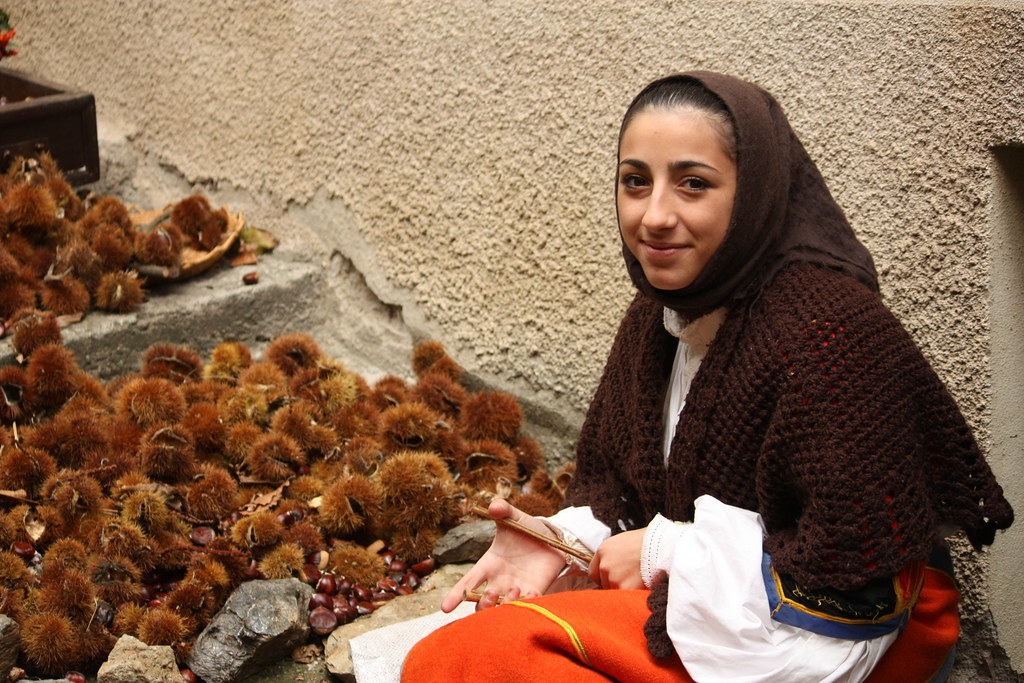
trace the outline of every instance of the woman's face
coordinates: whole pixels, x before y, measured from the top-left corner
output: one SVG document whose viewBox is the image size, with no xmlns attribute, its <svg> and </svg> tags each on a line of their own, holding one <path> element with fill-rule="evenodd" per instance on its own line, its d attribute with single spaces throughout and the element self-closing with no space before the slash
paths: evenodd
<svg viewBox="0 0 1024 683">
<path fill-rule="evenodd" d="M 737 170 L 719 131 L 704 114 L 695 110 L 648 109 L 636 114 L 625 130 L 620 141 L 617 192 L 617 201 L 620 229 L 626 246 L 642 266 L 645 275 L 652 286 L 665 290 L 681 289 L 692 283 L 721 244 L 730 223 L 737 182 Z"/>
</svg>

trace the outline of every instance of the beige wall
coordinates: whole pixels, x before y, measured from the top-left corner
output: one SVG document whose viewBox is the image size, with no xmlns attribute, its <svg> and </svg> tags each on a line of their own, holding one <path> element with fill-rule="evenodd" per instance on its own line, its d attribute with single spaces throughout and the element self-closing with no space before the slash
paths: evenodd
<svg viewBox="0 0 1024 683">
<path fill-rule="evenodd" d="M 438 338 L 473 373 L 577 424 L 593 388 L 630 289 L 622 271 L 611 200 L 613 148 L 618 118 L 634 92 L 653 76 L 694 67 L 721 70 L 757 81 L 775 93 L 878 263 L 885 295 L 949 385 L 986 447 L 993 448 L 992 411 L 1020 412 L 1020 386 L 993 394 L 991 343 L 995 326 L 989 303 L 997 277 L 1011 300 L 1021 292 L 1020 254 L 995 270 L 991 250 L 1000 220 L 993 195 L 1023 181 L 1019 173 L 998 185 L 993 147 L 1024 143 L 1024 2 L 760 2 L 480 0 L 196 1 L 13 0 L 3 3 L 17 27 L 22 54 L 9 64 L 95 93 L 105 153 L 130 161 L 109 167 L 107 182 L 158 207 L 191 186 L 226 198 L 313 258 L 351 263 L 378 299 L 399 308 L 410 338 Z M 1022 544 L 1006 535 L 997 542 L 992 582 L 982 561 L 960 558 L 968 632 L 957 678 L 986 680 L 986 659 L 1000 657 L 988 624 L 989 609 L 1014 589 L 1007 572 L 1022 565 Z M 1024 670 L 1024 626 L 1017 610 L 996 610 L 999 641 Z M 1003 486 L 1017 490 L 1013 424 L 996 440 L 996 462 L 1011 469 Z"/>
</svg>

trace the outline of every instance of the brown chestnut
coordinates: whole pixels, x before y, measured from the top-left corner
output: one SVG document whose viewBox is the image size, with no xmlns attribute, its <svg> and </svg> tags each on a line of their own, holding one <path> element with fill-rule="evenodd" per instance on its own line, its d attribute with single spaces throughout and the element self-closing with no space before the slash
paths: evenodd
<svg viewBox="0 0 1024 683">
<path fill-rule="evenodd" d="M 330 555 L 327 551 L 319 550 L 320 551 L 315 551 L 309 554 L 307 558 L 308 563 L 312 564 L 322 571 L 328 566 L 330 559 Z"/>
<path fill-rule="evenodd" d="M 335 601 L 333 608 L 334 613 L 337 615 L 340 623 L 348 623 L 360 615 L 355 605 L 350 604 L 347 600 L 341 600 L 339 601 Z"/>
<path fill-rule="evenodd" d="M 328 609 L 324 607 L 317 607 L 311 610 L 308 621 L 312 629 L 319 635 L 326 635 L 332 632 L 338 625 L 338 617 L 332 609 Z"/>
<path fill-rule="evenodd" d="M 15 541 L 11 547 L 11 551 L 16 555 L 26 561 L 34 558 L 36 550 L 32 544 L 25 541 Z"/>
<path fill-rule="evenodd" d="M 337 592 L 337 583 L 335 577 L 332 573 L 325 572 L 322 573 L 317 582 L 315 588 L 316 592 L 323 593 L 330 595 L 335 595 Z"/>
<path fill-rule="evenodd" d="M 333 608 L 334 600 L 331 596 L 324 593 L 314 593 L 309 600 L 308 606 L 310 610 L 320 607 Z"/>
<path fill-rule="evenodd" d="M 302 568 L 300 578 L 306 582 L 306 583 L 315 588 L 320 578 L 322 573 L 319 568 L 312 564 L 307 563 Z"/>
<path fill-rule="evenodd" d="M 431 557 L 412 565 L 410 569 L 418 575 L 418 576 L 423 577 L 435 570 L 436 564 L 435 560 Z"/>
</svg>

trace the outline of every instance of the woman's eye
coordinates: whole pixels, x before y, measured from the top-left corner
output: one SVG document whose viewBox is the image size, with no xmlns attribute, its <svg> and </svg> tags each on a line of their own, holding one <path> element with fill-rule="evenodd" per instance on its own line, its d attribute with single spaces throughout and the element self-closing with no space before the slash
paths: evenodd
<svg viewBox="0 0 1024 683">
<path fill-rule="evenodd" d="M 645 186 L 647 183 L 643 177 L 635 174 L 629 174 L 621 177 L 620 183 L 625 187 L 629 189 L 634 189 Z"/>
<path fill-rule="evenodd" d="M 681 184 L 683 188 L 689 191 L 702 191 L 708 189 L 708 183 L 701 178 L 693 177 L 688 177 L 683 180 Z"/>
</svg>

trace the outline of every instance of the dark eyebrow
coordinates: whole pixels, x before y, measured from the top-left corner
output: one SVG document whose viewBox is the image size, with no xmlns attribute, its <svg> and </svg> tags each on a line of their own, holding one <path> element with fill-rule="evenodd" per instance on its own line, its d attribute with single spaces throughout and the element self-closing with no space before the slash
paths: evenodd
<svg viewBox="0 0 1024 683">
<path fill-rule="evenodd" d="M 668 169 L 673 172 L 685 171 L 694 168 L 702 168 L 717 172 L 719 171 L 712 166 L 701 162 L 685 160 L 671 162 Z M 641 170 L 649 171 L 650 167 L 647 163 L 636 159 L 624 159 L 619 162 L 619 166 L 630 165 Z"/>
</svg>

